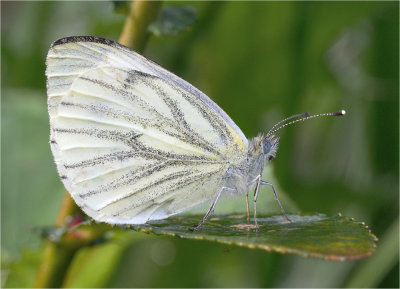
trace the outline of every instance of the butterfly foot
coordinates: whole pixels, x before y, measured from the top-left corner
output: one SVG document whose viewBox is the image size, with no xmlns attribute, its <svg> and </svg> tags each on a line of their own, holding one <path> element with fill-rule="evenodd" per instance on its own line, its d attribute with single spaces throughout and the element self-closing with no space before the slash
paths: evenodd
<svg viewBox="0 0 400 289">
<path fill-rule="evenodd" d="M 293 223 L 293 222 L 286 214 L 284 215 L 286 220 L 284 223 Z"/>
<path fill-rule="evenodd" d="M 199 226 L 192 226 L 194 227 L 190 227 L 189 226 L 188 231 L 193 232 L 198 230 L 199 228 Z"/>
</svg>

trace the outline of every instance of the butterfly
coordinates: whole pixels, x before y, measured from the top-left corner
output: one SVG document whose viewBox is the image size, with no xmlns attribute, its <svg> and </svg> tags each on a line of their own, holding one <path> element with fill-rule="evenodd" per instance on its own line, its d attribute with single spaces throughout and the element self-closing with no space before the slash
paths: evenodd
<svg viewBox="0 0 400 289">
<path fill-rule="evenodd" d="M 289 220 L 279 200 L 274 185 L 262 179 L 263 167 L 276 156 L 279 139 L 274 133 L 284 127 L 299 121 L 320 116 L 344 115 L 344 111 L 314 115 L 306 113 L 292 116 L 276 124 L 268 133 L 247 139 L 241 130 L 223 110 L 202 92 L 187 82 L 148 59 L 113 41 L 93 36 L 73 36 L 57 40 L 50 47 L 46 62 L 48 109 L 50 120 L 50 144 L 60 178 L 73 199 L 85 213 L 96 221 L 114 224 L 142 224 L 152 220 L 162 219 L 188 210 L 206 202 L 212 203 L 209 211 L 193 230 L 198 229 L 213 212 L 222 194 L 227 192 L 239 195 L 246 195 L 248 217 L 249 213 L 248 193 L 254 186 L 254 219 L 256 223 L 256 203 L 260 186 L 270 186 L 285 217 Z"/>
</svg>

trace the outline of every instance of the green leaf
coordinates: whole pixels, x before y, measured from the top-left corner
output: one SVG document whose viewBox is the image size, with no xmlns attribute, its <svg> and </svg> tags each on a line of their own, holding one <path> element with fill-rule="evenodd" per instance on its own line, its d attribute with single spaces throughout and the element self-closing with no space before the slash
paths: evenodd
<svg viewBox="0 0 400 289">
<path fill-rule="evenodd" d="M 156 21 L 150 25 L 148 29 L 152 33 L 157 36 L 161 36 L 170 35 L 175 36 L 181 31 L 189 28 L 191 24 L 193 24 L 196 19 L 196 9 L 191 6 L 178 7 L 164 6 L 160 12 Z"/>
<path fill-rule="evenodd" d="M 134 229 L 159 235 L 168 235 L 188 239 L 205 240 L 246 247 L 253 249 L 261 249 L 273 252 L 297 254 L 304 257 L 310 257 L 336 261 L 355 260 L 370 256 L 375 249 L 377 239 L 367 228 L 364 223 L 360 223 L 339 214 L 331 217 L 320 214 L 314 215 L 289 215 L 293 223 L 288 223 L 283 216 L 275 216 L 269 217 L 261 216 L 257 218 L 259 227 L 257 230 L 252 223 L 247 224 L 245 215 L 222 215 L 214 216 L 197 231 L 191 232 L 187 229 L 198 223 L 202 216 L 198 215 L 171 218 L 143 225 L 130 226 Z"/>
</svg>

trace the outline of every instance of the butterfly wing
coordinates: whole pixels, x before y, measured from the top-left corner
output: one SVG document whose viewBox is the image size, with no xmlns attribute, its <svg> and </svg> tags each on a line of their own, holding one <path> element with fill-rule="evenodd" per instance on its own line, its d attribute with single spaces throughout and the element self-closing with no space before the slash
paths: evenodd
<svg viewBox="0 0 400 289">
<path fill-rule="evenodd" d="M 59 40 L 52 45 L 47 57 L 48 99 L 51 131 L 50 142 L 60 176 L 65 186 L 79 206 L 90 216 L 96 220 L 111 223 L 143 223 L 149 220 L 165 218 L 211 199 L 223 184 L 223 177 L 231 159 L 247 151 L 247 141 L 242 132 L 224 112 L 206 96 L 186 82 L 147 59 L 120 45 L 104 39 L 89 37 L 73 37 Z"/>
</svg>

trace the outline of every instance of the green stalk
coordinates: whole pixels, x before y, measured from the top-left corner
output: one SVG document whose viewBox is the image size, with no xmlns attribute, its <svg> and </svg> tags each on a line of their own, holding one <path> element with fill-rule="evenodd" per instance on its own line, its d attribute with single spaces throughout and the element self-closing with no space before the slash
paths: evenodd
<svg viewBox="0 0 400 289">
<path fill-rule="evenodd" d="M 143 52 L 149 36 L 148 26 L 153 22 L 154 22 L 157 17 L 158 12 L 161 6 L 161 2 L 157 1 L 132 1 L 131 6 L 130 13 L 124 25 L 123 30 L 119 39 L 119 43 L 128 47 L 140 53 Z"/>
<path fill-rule="evenodd" d="M 59 287 L 63 278 L 65 270 L 66 270 L 71 262 L 76 250 L 75 248 L 68 248 L 60 243 L 58 243 L 47 240 L 45 243 L 45 247 L 42 262 L 39 269 L 34 286 L 36 288 L 44 288 Z M 61 228 L 64 227 L 70 218 L 81 211 L 70 196 L 66 191 L 54 226 Z"/>
</svg>

